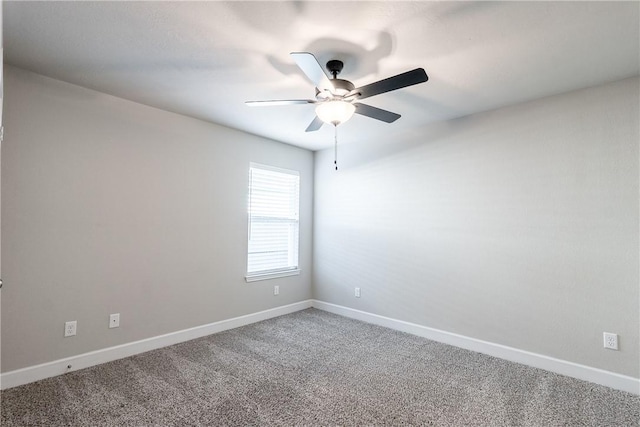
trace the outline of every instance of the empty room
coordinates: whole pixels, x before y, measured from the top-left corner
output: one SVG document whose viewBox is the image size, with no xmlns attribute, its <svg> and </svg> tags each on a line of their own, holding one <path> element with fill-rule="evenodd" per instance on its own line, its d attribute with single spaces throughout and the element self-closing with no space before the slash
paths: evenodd
<svg viewBox="0 0 640 427">
<path fill-rule="evenodd" d="M 370 426 L 638 426 L 640 416 L 640 2 L 594 2 L 144 1 L 2 1 L 1 146 L 0 169 L 0 424 L 4 426 Z"/>
</svg>

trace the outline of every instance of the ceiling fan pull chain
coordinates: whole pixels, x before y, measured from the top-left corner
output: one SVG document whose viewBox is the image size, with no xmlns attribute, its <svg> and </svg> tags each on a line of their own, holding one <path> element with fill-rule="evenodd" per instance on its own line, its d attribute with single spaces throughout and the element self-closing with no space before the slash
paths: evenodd
<svg viewBox="0 0 640 427">
<path fill-rule="evenodd" d="M 336 172 L 338 170 L 337 163 L 337 125 L 334 125 L 334 162 Z"/>
</svg>

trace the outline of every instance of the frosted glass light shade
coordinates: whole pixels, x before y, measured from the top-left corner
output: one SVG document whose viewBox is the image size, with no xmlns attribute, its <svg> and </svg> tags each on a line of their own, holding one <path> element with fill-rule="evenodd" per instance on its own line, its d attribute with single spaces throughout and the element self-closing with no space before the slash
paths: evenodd
<svg viewBox="0 0 640 427">
<path fill-rule="evenodd" d="M 340 100 L 330 100 L 318 104 L 316 108 L 316 115 L 325 123 L 337 125 L 345 122 L 353 116 L 356 108 L 353 104 Z"/>
</svg>

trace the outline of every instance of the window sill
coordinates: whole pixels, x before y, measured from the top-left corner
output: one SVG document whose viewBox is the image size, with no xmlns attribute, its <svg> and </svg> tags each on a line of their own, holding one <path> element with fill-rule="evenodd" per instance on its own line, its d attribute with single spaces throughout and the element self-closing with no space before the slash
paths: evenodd
<svg viewBox="0 0 640 427">
<path fill-rule="evenodd" d="M 245 276 L 246 282 L 251 282 L 265 280 L 290 276 L 299 275 L 301 270 L 299 268 L 294 270 L 278 271 L 272 272 L 258 273 Z"/>
</svg>

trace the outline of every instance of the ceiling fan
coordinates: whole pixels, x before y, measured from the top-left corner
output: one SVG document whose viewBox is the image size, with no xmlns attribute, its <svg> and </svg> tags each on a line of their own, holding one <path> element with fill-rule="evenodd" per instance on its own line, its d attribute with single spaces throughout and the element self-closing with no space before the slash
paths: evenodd
<svg viewBox="0 0 640 427">
<path fill-rule="evenodd" d="M 337 78 L 343 68 L 343 62 L 338 60 L 327 61 L 326 68 L 330 75 L 325 72 L 313 54 L 306 52 L 292 52 L 290 55 L 309 80 L 316 86 L 315 99 L 247 101 L 247 106 L 274 106 L 304 104 L 316 104 L 316 116 L 306 129 L 306 132 L 317 131 L 325 123 L 337 125 L 350 119 L 355 112 L 362 115 L 388 123 L 392 123 L 401 117 L 399 114 L 358 102 L 363 99 L 387 92 L 422 83 L 427 81 L 428 77 L 424 69 L 418 68 L 366 85 L 356 88 L 354 84 L 347 80 Z"/>
</svg>

